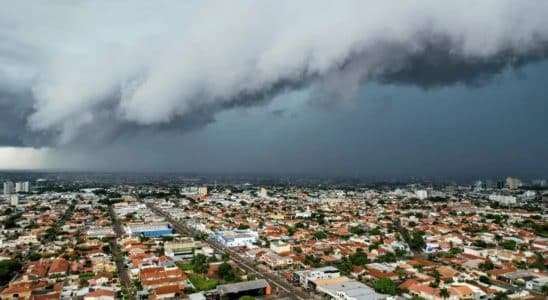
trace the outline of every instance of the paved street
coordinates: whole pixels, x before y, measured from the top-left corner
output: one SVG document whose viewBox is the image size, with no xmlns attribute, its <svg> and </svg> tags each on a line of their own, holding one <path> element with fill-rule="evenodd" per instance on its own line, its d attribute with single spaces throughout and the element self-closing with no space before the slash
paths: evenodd
<svg viewBox="0 0 548 300">
<path fill-rule="evenodd" d="M 117 219 L 112 207 L 110 207 L 110 212 L 112 217 L 114 228 L 116 235 L 116 239 L 111 240 L 111 244 L 112 252 L 118 271 L 119 277 L 126 289 L 131 300 L 135 300 L 136 299 L 135 295 L 133 291 L 133 285 L 125 267 L 125 264 L 123 255 L 116 240 L 123 237 L 124 233 L 123 229 L 119 220 Z"/>
<path fill-rule="evenodd" d="M 277 274 L 265 272 L 256 267 L 256 263 L 251 260 L 243 257 L 232 249 L 228 248 L 213 240 L 210 239 L 206 241 L 211 247 L 221 253 L 225 252 L 230 255 L 231 259 L 250 274 L 254 274 L 258 278 L 266 279 L 274 288 L 275 291 L 277 288 L 280 294 L 286 294 L 294 299 L 312 299 L 312 297 L 305 292 L 297 289 L 283 278 L 277 276 Z M 156 213 L 166 218 L 174 227 L 177 232 L 192 236 L 196 233 L 192 228 L 190 228 L 183 223 L 170 218 L 168 214 L 157 208 L 152 204 L 148 203 L 147 206 Z"/>
</svg>

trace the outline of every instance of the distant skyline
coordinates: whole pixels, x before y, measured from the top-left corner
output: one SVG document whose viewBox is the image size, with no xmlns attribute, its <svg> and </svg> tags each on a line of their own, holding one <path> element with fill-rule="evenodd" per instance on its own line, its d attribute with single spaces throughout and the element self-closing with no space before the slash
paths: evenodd
<svg viewBox="0 0 548 300">
<path fill-rule="evenodd" d="M 412 178 L 471 179 L 518 177 L 527 179 L 548 178 L 548 19 L 548 1 L 424 1 L 417 5 L 379 1 L 309 1 L 269 3 L 250 1 L 222 2 L 167 2 L 131 1 L 103 2 L 42 2 L 22 1 L 2 5 L 0 12 L 0 169 L 32 169 L 245 174 L 300 175 L 386 179 Z"/>
</svg>

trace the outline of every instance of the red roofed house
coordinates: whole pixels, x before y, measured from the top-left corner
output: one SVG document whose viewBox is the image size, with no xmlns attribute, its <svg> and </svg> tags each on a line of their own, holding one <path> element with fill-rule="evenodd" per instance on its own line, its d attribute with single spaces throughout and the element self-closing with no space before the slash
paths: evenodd
<svg viewBox="0 0 548 300">
<path fill-rule="evenodd" d="M 65 276 L 69 270 L 70 264 L 67 260 L 63 259 L 57 259 L 53 260 L 49 269 L 48 274 L 50 276 Z"/>
<path fill-rule="evenodd" d="M 84 296 L 84 300 L 114 300 L 116 296 L 116 292 L 110 290 L 104 289 L 99 289 L 88 293 Z"/>
</svg>

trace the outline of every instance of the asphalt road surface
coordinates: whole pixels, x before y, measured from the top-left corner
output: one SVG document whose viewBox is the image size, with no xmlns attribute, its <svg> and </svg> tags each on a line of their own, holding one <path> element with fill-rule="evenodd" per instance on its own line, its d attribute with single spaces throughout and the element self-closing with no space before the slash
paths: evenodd
<svg viewBox="0 0 548 300">
<path fill-rule="evenodd" d="M 294 299 L 304 300 L 305 299 L 313 299 L 310 295 L 303 291 L 298 289 L 277 274 L 266 272 L 257 268 L 254 262 L 244 257 L 239 253 L 213 240 L 210 239 L 205 242 L 212 248 L 222 253 L 228 253 L 231 259 L 240 267 L 250 274 L 255 274 L 256 277 L 267 280 L 276 291 L 276 287 L 281 294 L 285 294 Z M 157 208 L 152 203 L 147 203 L 147 206 L 157 214 L 167 219 L 173 226 L 176 231 L 192 237 L 196 232 L 187 226 L 182 222 L 172 219 L 168 214 Z"/>
</svg>

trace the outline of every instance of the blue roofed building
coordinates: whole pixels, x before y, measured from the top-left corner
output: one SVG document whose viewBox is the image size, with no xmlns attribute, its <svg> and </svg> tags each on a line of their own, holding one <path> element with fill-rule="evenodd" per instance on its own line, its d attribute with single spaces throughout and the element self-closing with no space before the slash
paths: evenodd
<svg viewBox="0 0 548 300">
<path fill-rule="evenodd" d="M 137 236 L 156 237 L 173 234 L 174 230 L 170 224 L 165 222 L 160 223 L 140 224 L 129 224 L 124 227 L 127 233 L 133 236 Z"/>
</svg>

